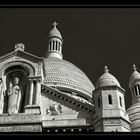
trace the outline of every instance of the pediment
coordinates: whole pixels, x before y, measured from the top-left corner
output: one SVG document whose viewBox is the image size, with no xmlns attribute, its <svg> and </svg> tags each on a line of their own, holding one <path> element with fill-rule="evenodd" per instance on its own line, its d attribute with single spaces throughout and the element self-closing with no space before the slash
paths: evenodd
<svg viewBox="0 0 140 140">
<path fill-rule="evenodd" d="M 40 62 L 43 60 L 43 57 L 38 57 L 34 55 L 24 51 L 20 50 L 16 50 L 14 51 L 13 51 L 5 55 L 0 57 L 0 62 L 2 62 L 9 59 L 14 58 L 14 60 L 19 60 L 20 58 L 23 59 L 30 61 L 35 63 Z"/>
<path fill-rule="evenodd" d="M 80 120 L 82 121 L 79 123 L 83 123 L 80 125 L 85 125 L 92 121 L 93 118 L 92 118 L 94 111 L 94 105 L 87 105 L 81 102 L 81 103 L 73 98 L 73 99 L 70 97 L 66 95 L 62 95 L 60 92 L 53 88 L 46 86 L 42 86 L 41 97 L 41 112 L 43 121 L 60 120 L 78 120 L 76 121 L 77 123 L 79 119 Z"/>
<path fill-rule="evenodd" d="M 71 97 L 66 93 L 64 93 L 54 88 L 44 85 L 42 85 L 42 91 L 41 91 L 45 97 L 46 95 L 48 99 L 49 98 L 52 100 L 60 102 L 60 104 L 62 103 L 63 105 L 63 102 L 66 106 L 66 104 L 70 107 L 75 108 L 77 110 L 83 110 L 85 112 L 93 112 L 94 110 L 94 105 L 92 104 L 88 104 L 80 101 L 72 97 Z"/>
</svg>

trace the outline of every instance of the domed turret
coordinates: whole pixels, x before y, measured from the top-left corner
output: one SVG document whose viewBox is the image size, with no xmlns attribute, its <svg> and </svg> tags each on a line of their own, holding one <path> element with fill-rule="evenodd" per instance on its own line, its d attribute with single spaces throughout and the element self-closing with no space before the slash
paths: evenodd
<svg viewBox="0 0 140 140">
<path fill-rule="evenodd" d="M 135 63 L 133 66 L 133 72 L 130 77 L 129 80 L 129 87 L 131 91 L 132 97 L 132 103 L 135 103 L 140 102 L 140 74 L 137 70 Z"/>
<path fill-rule="evenodd" d="M 133 69 L 133 73 L 131 75 L 129 79 L 129 87 L 131 88 L 136 81 L 140 80 L 140 73 L 138 72 L 135 64 L 133 64 L 133 68 L 131 69 Z"/>
<path fill-rule="evenodd" d="M 95 107 L 95 112 L 93 116 L 94 121 L 93 123 L 95 132 L 114 132 L 118 131 L 119 132 L 128 131 L 129 133 L 130 129 L 130 123 L 128 115 L 126 113 L 125 105 L 125 101 L 124 97 L 125 91 L 120 85 L 118 81 L 114 76 L 110 74 L 108 69 L 106 65 L 104 68 L 104 73 L 99 79 L 96 84 L 95 90 L 93 92 L 93 100 Z M 114 122 L 120 122 L 118 126 L 118 123 L 110 123 L 111 124 L 105 122 L 107 122 L 106 119 L 109 122 L 113 121 L 112 120 L 112 117 Z M 123 121 L 125 121 L 125 126 L 123 122 Z M 96 125 L 97 124 L 99 125 Z"/>
<path fill-rule="evenodd" d="M 134 132 L 139 132 L 140 130 L 140 124 L 139 126 L 140 118 L 140 74 L 137 70 L 135 63 L 133 66 L 133 72 L 130 77 L 129 80 L 129 87 L 131 91 L 132 97 L 132 105 L 128 108 L 127 112 L 129 115 L 130 120 L 131 122 L 131 131 Z"/>
<path fill-rule="evenodd" d="M 108 69 L 106 65 L 104 68 L 104 73 L 98 80 L 95 87 L 96 88 L 103 86 L 107 86 L 118 85 L 116 86 L 121 87 L 119 82 L 118 81 L 114 76 L 110 74 Z"/>
<path fill-rule="evenodd" d="M 49 45 L 48 50 L 47 57 L 53 57 L 61 59 L 63 58 L 62 51 L 62 42 L 63 42 L 61 34 L 56 27 L 56 25 L 59 25 L 55 22 L 51 25 L 55 26 L 53 28 L 49 33 Z"/>
<path fill-rule="evenodd" d="M 57 37 L 62 40 L 62 38 L 61 34 L 56 27 L 56 25 L 57 25 L 59 24 L 55 22 L 51 25 L 54 25 L 54 27 L 49 33 L 49 38 L 52 37 Z"/>
</svg>

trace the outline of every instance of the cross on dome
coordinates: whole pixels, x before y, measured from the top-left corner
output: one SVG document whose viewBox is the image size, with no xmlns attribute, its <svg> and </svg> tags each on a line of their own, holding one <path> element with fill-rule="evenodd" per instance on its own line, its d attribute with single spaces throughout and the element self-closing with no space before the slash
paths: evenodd
<svg viewBox="0 0 140 140">
<path fill-rule="evenodd" d="M 56 22 L 52 23 L 52 24 L 54 27 L 55 29 L 58 24 L 57 22 Z"/>
<path fill-rule="evenodd" d="M 104 73 L 110 72 L 109 71 L 107 66 L 106 65 L 104 68 Z"/>
<path fill-rule="evenodd" d="M 134 63 L 132 68 L 134 72 L 135 71 L 137 70 L 137 69 L 135 64 Z"/>
</svg>

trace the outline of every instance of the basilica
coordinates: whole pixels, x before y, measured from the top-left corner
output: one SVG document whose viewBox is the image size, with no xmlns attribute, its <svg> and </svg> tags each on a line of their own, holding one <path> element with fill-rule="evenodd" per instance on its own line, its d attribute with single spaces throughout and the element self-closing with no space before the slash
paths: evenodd
<svg viewBox="0 0 140 140">
<path fill-rule="evenodd" d="M 62 48 L 63 50 L 63 41 L 62 36 L 57 27 L 57 23 L 53 22 L 53 27 L 49 33 L 48 38 L 49 39 L 48 46 L 48 51 L 46 56 L 40 57 L 36 56 L 25 51 L 25 47 L 23 43 L 16 43 L 13 51 L 3 56 L 0 56 L 0 132 L 43 132 L 47 134 L 54 133 L 89 133 L 93 134 L 95 132 L 139 132 L 140 130 L 140 80 L 140 74 L 137 70 L 135 65 L 133 65 L 133 72 L 130 77 L 129 82 L 129 86 L 132 96 L 132 105 L 126 110 L 124 97 L 125 91 L 121 86 L 119 82 L 109 71 L 107 66 L 104 67 L 104 72 L 97 81 L 95 87 L 83 71 L 73 64 L 63 59 Z"/>
</svg>

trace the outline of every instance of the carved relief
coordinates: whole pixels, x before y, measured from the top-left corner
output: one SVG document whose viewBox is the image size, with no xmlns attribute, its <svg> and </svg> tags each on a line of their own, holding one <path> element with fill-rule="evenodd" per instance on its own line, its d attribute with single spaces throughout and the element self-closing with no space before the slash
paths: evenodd
<svg viewBox="0 0 140 140">
<path fill-rule="evenodd" d="M 62 113 L 62 109 L 61 105 L 57 104 L 52 104 L 54 105 L 50 105 L 46 110 L 46 114 L 49 114 L 53 116 L 57 115 Z"/>
<path fill-rule="evenodd" d="M 24 51 L 25 47 L 23 43 L 17 43 L 15 46 L 15 50 L 19 50 Z"/>
</svg>

